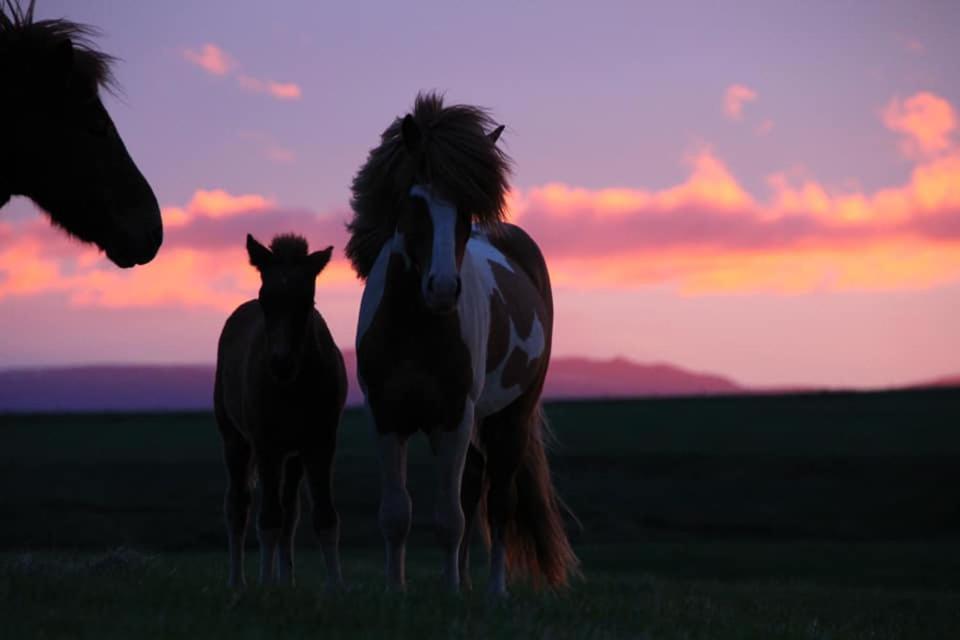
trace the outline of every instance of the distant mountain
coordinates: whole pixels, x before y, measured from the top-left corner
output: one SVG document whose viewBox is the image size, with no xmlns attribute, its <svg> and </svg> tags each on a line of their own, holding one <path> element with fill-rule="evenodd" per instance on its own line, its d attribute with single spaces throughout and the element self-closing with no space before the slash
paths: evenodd
<svg viewBox="0 0 960 640">
<path fill-rule="evenodd" d="M 546 384 L 546 395 L 555 398 L 599 398 L 746 393 L 748 389 L 720 375 L 692 372 L 669 364 L 638 364 L 626 359 L 598 360 L 573 357 L 554 359 L 550 367 Z"/>
<path fill-rule="evenodd" d="M 960 387 L 960 375 L 954 375 L 934 379 L 915 384 L 909 385 L 910 388 L 932 388 L 955 387 Z"/>
<path fill-rule="evenodd" d="M 166 366 L 162 365 L 99 365 L 36 369 L 19 369 L 0 371 L 0 411 L 140 411 L 209 409 L 212 405 L 214 367 L 207 365 Z M 600 361 L 583 358 L 555 358 L 551 363 L 545 393 L 548 398 L 598 398 L 745 393 L 749 390 L 722 376 L 692 372 L 666 364 L 642 365 L 621 358 Z M 345 352 L 350 384 L 348 404 L 359 404 L 363 400 L 356 385 L 356 365 L 354 352 Z"/>
</svg>

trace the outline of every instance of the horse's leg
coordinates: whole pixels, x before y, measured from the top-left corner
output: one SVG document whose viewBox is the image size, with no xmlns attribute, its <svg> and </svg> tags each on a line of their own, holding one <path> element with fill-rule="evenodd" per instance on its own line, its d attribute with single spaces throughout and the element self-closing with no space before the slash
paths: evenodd
<svg viewBox="0 0 960 640">
<path fill-rule="evenodd" d="M 461 490 L 461 503 L 464 511 L 465 521 L 464 537 L 461 543 L 459 563 L 460 581 L 461 587 L 466 590 L 472 589 L 469 567 L 469 556 L 472 536 L 477 525 L 476 518 L 479 505 L 482 496 L 484 476 L 484 457 L 475 446 L 469 445 L 467 453 Z"/>
<path fill-rule="evenodd" d="M 228 537 L 229 559 L 230 559 L 228 585 L 232 588 L 241 588 L 245 587 L 244 562 L 244 548 L 251 501 L 250 479 L 252 450 L 250 445 L 231 424 L 225 422 L 220 425 L 224 446 L 224 455 L 228 477 L 228 486 L 225 494 L 224 511 Z M 218 422 L 222 418 L 218 413 Z"/>
<path fill-rule="evenodd" d="M 386 554 L 386 575 L 388 588 L 399 590 L 405 589 L 405 545 L 411 525 L 411 499 L 406 487 L 407 455 L 407 437 L 392 433 L 378 434 L 378 452 L 381 471 L 381 502 L 379 512 L 379 522 L 385 542 Z"/>
<path fill-rule="evenodd" d="M 489 484 L 487 499 L 488 520 L 491 534 L 490 565 L 490 579 L 488 590 L 492 596 L 507 596 L 506 579 L 506 531 L 507 525 L 517 505 L 515 479 L 523 455 L 527 433 L 523 427 L 522 412 L 516 403 L 485 419 L 482 433 L 487 455 L 486 461 Z"/>
<path fill-rule="evenodd" d="M 465 526 L 465 518 L 461 503 L 461 489 L 466 456 L 474 426 L 474 408 L 472 402 L 467 399 L 460 423 L 452 430 L 446 430 L 441 427 L 431 433 L 431 441 L 435 452 L 438 457 L 438 487 L 435 520 L 438 536 L 445 555 L 444 578 L 447 588 L 454 592 L 459 591 L 460 584 L 459 563 L 460 546 L 463 538 Z"/>
<path fill-rule="evenodd" d="M 303 464 L 300 456 L 290 456 L 285 464 L 281 500 L 283 519 L 278 554 L 278 582 L 285 584 L 295 585 L 294 554 L 295 537 L 300 514 L 300 487 L 303 474 Z"/>
<path fill-rule="evenodd" d="M 283 517 L 281 502 L 281 490 L 284 456 L 269 451 L 268 455 L 258 455 L 258 469 L 262 494 L 260 511 L 258 521 L 258 531 L 260 543 L 260 583 L 265 585 L 275 582 L 275 561 L 280 540 Z"/>
<path fill-rule="evenodd" d="M 327 572 L 327 589 L 331 591 L 344 588 L 339 556 L 339 520 L 333 498 L 333 460 L 335 448 L 335 426 L 329 444 L 303 454 L 313 505 L 312 517 L 314 530 L 319 540 Z"/>
</svg>

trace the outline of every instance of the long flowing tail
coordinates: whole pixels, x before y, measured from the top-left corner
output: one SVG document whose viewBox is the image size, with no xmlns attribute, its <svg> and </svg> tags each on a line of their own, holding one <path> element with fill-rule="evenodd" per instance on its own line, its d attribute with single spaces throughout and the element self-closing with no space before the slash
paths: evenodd
<svg viewBox="0 0 960 640">
<path fill-rule="evenodd" d="M 553 485 L 547 454 L 547 449 L 552 435 L 540 405 L 532 414 L 526 451 L 516 476 L 516 508 L 505 532 L 508 571 L 512 574 L 523 573 L 531 578 L 535 586 L 541 587 L 545 584 L 552 588 L 565 587 L 572 577 L 580 576 L 579 561 L 570 544 L 564 524 L 564 513 L 573 514 L 557 494 Z"/>
</svg>

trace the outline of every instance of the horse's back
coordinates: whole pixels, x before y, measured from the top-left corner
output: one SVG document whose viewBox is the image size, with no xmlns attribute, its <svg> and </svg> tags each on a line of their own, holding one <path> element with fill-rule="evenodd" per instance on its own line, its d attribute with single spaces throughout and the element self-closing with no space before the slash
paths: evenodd
<svg viewBox="0 0 960 640">
<path fill-rule="evenodd" d="M 552 317 L 552 293 L 548 269 L 542 252 L 534 240 L 522 228 L 505 222 L 498 231 L 487 235 L 487 241 L 523 270 L 532 281 L 541 295 L 545 304 L 550 310 Z"/>
</svg>

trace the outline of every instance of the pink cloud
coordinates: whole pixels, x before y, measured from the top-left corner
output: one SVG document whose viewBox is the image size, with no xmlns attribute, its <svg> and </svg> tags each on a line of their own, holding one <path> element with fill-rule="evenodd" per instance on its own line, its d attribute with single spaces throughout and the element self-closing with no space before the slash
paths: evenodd
<svg viewBox="0 0 960 640">
<path fill-rule="evenodd" d="M 690 178 L 675 187 L 658 191 L 631 189 L 584 190 L 557 183 L 513 195 L 511 215 L 539 241 L 561 286 L 618 287 L 671 284 L 687 291 L 788 291 L 921 288 L 960 280 L 960 154 L 940 158 L 917 167 L 907 183 L 869 193 L 857 191 L 832 192 L 812 179 L 794 185 L 783 173 L 770 176 L 768 197 L 760 201 L 746 192 L 718 158 L 705 151 L 692 158 Z"/>
<path fill-rule="evenodd" d="M 221 76 L 225 75 L 235 67 L 235 62 L 225 51 L 213 44 L 206 44 L 198 51 L 187 49 L 183 50 L 183 55 L 186 60 L 201 68 L 211 74 Z"/>
<path fill-rule="evenodd" d="M 299 100 L 302 96 L 302 92 L 300 86 L 294 83 L 280 83 L 268 80 L 264 80 L 248 75 L 241 75 L 237 77 L 238 85 L 246 91 L 254 93 L 263 93 L 268 94 L 279 100 Z"/>
<path fill-rule="evenodd" d="M 755 133 L 760 136 L 767 136 L 773 131 L 775 124 L 772 119 L 764 119 L 755 129 Z"/>
<path fill-rule="evenodd" d="M 235 195 L 221 189 L 200 189 L 185 204 L 162 208 L 166 228 L 164 247 L 156 259 L 148 265 L 129 271 L 119 271 L 94 249 L 71 240 L 42 219 L 34 218 L 4 226 L 0 235 L 0 300 L 13 296 L 63 295 L 72 306 L 141 307 L 172 305 L 229 310 L 256 293 L 259 281 L 256 272 L 249 266 L 244 247 L 246 234 L 251 233 L 266 243 L 277 233 L 294 232 L 303 234 L 314 247 L 334 245 L 340 250 L 345 243 L 344 214 L 319 215 L 310 211 L 278 208 L 271 198 L 257 194 Z M 324 272 L 322 283 L 328 289 L 353 291 L 357 286 L 357 280 L 345 258 L 337 257 Z"/>
<path fill-rule="evenodd" d="M 724 112 L 729 119 L 734 120 L 738 120 L 742 119 L 743 111 L 745 104 L 753 101 L 758 98 L 758 94 L 754 89 L 741 84 L 734 84 L 727 87 L 724 96 Z"/>
<path fill-rule="evenodd" d="M 893 98 L 883 110 L 881 115 L 884 123 L 888 128 L 905 136 L 902 146 L 904 153 L 910 157 L 935 154 L 946 150 L 952 145 L 951 136 L 956 126 L 957 119 L 955 111 L 948 101 L 930 92 L 920 92 L 904 100 Z"/>
<path fill-rule="evenodd" d="M 936 155 L 924 157 L 902 183 L 867 192 L 854 183 L 842 189 L 830 189 L 809 176 L 783 172 L 769 175 L 766 194 L 752 195 L 718 156 L 707 148 L 688 156 L 689 176 L 675 185 L 658 190 L 637 188 L 586 189 L 557 182 L 509 193 L 510 217 L 529 231 L 545 251 L 557 288 L 592 289 L 635 289 L 654 285 L 691 293 L 774 291 L 792 293 L 823 291 L 921 289 L 960 281 L 960 148 L 950 147 Z M 0 298 L 59 294 L 75 305 L 140 306 L 180 304 L 227 310 L 256 291 L 257 278 L 244 256 L 244 236 L 251 232 L 265 243 L 277 232 L 300 232 L 315 246 L 335 245 L 337 256 L 324 275 L 323 286 L 354 295 L 361 287 L 344 258 L 346 208 L 323 213 L 279 205 L 273 198 L 257 193 L 236 194 L 220 189 L 198 189 L 186 203 L 163 208 L 167 240 L 155 262 L 131 271 L 116 270 L 94 249 L 71 240 L 38 217 L 0 223 Z"/>
<path fill-rule="evenodd" d="M 184 59 L 211 74 L 219 76 L 234 75 L 238 86 L 249 92 L 269 95 L 275 99 L 287 101 L 298 100 L 302 97 L 302 89 L 298 84 L 291 82 L 279 82 L 267 79 L 263 79 L 240 72 L 240 66 L 233 57 L 217 46 L 209 43 L 202 46 L 200 50 L 184 49 L 183 54 Z"/>
</svg>

